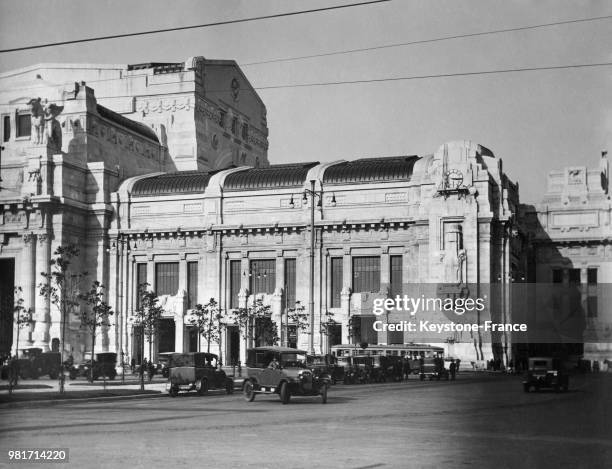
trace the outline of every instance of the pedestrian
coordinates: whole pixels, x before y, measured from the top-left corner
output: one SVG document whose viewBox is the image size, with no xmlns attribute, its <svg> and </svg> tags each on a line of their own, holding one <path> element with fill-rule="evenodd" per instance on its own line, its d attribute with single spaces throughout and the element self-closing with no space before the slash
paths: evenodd
<svg viewBox="0 0 612 469">
<path fill-rule="evenodd" d="M 456 364 L 454 359 L 452 359 L 449 367 L 449 371 L 451 380 L 455 380 L 456 372 Z"/>
<path fill-rule="evenodd" d="M 146 358 L 144 358 L 141 363 L 139 371 L 139 375 L 142 376 L 144 376 L 145 370 L 146 370 L 148 366 L 148 362 Z"/>
<path fill-rule="evenodd" d="M 152 378 L 155 372 L 155 366 L 152 361 L 149 361 L 148 364 L 148 379 L 150 383 L 152 380 Z"/>
<path fill-rule="evenodd" d="M 458 359 L 456 361 L 456 373 L 459 373 L 459 369 L 461 361 L 462 360 Z"/>
<path fill-rule="evenodd" d="M 136 359 L 133 357 L 132 356 L 131 363 L 131 370 L 132 374 L 134 373 L 136 365 Z"/>
</svg>

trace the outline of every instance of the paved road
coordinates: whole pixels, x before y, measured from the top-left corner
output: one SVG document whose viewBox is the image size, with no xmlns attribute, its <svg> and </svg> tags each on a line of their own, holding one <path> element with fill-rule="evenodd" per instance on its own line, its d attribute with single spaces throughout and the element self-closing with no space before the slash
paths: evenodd
<svg viewBox="0 0 612 469">
<path fill-rule="evenodd" d="M 259 396 L 249 404 L 239 394 L 227 396 L 219 392 L 203 397 L 192 395 L 170 398 L 58 404 L 48 407 L 0 409 L 0 461 L 6 461 L 6 449 L 20 447 L 70 447 L 70 464 L 56 467 L 143 467 L 270 468 L 352 468 L 356 469 L 429 467 L 526 468 L 569 467 L 588 468 L 609 467 L 612 460 L 612 424 L 611 414 L 612 376 L 584 376 L 573 379 L 571 392 L 559 394 L 542 392 L 526 394 L 521 391 L 520 378 L 504 376 L 469 376 L 463 373 L 456 382 L 419 382 L 331 387 L 328 404 L 322 405 L 318 398 L 293 398 L 289 405 L 283 407 L 277 397 Z"/>
</svg>

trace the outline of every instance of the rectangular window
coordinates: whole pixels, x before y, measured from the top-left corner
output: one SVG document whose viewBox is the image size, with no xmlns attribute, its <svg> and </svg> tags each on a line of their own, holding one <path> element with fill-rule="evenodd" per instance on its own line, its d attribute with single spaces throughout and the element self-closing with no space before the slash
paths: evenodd
<svg viewBox="0 0 612 469">
<path fill-rule="evenodd" d="M 246 141 L 248 138 L 248 131 L 249 127 L 246 123 L 242 125 L 242 139 Z"/>
<path fill-rule="evenodd" d="M 592 318 L 597 318 L 598 314 L 597 302 L 598 298 L 597 296 L 588 296 L 587 299 L 587 317 Z"/>
<path fill-rule="evenodd" d="M 17 114 L 16 119 L 16 124 L 17 129 L 16 133 L 16 137 L 29 137 L 31 134 L 31 114 Z"/>
<path fill-rule="evenodd" d="M 331 308 L 337 308 L 341 307 L 341 293 L 343 286 L 343 257 L 335 257 L 331 259 Z"/>
<path fill-rule="evenodd" d="M 3 119 L 3 141 L 6 142 L 10 140 L 11 127 L 10 122 L 10 116 L 3 116 L 2 121 Z"/>
<path fill-rule="evenodd" d="M 226 124 L 226 112 L 224 111 L 220 111 L 219 125 L 221 128 L 225 128 Z"/>
<path fill-rule="evenodd" d="M 276 261 L 275 259 L 263 259 L 261 260 L 252 260 L 250 263 L 250 287 L 249 289 L 251 294 L 264 293 L 270 294 L 273 293 L 276 285 L 275 271 Z"/>
<path fill-rule="evenodd" d="M 598 282 L 598 269 L 596 268 L 591 268 L 587 269 L 587 281 L 589 285 L 596 285 Z"/>
<path fill-rule="evenodd" d="M 396 256 L 390 256 L 390 294 L 392 299 L 403 294 L 403 288 L 402 284 L 403 280 L 402 271 L 402 258 L 401 254 Z"/>
<path fill-rule="evenodd" d="M 194 308 L 197 303 L 198 291 L 198 262 L 187 262 L 187 281 L 188 309 Z"/>
<path fill-rule="evenodd" d="M 231 309 L 235 309 L 239 307 L 239 301 L 238 297 L 241 286 L 241 260 L 229 260 L 229 283 L 230 297 L 229 301 Z"/>
<path fill-rule="evenodd" d="M 294 307 L 296 302 L 296 259 L 285 259 L 285 280 L 287 308 L 290 309 Z"/>
<path fill-rule="evenodd" d="M 136 266 L 136 308 L 138 309 L 140 306 L 140 293 L 143 288 L 146 288 L 145 285 L 147 282 L 147 263 L 137 263 Z"/>
<path fill-rule="evenodd" d="M 362 292 L 378 292 L 380 289 L 380 257 L 373 256 L 369 257 L 355 257 L 352 259 L 353 267 L 353 292 L 357 293 Z"/>
<path fill-rule="evenodd" d="M 563 281 L 563 269 L 553 269 L 552 274 L 552 283 L 562 283 Z"/>
<path fill-rule="evenodd" d="M 155 291 L 158 296 L 165 295 L 176 295 L 178 291 L 179 277 L 179 262 L 170 262 L 168 263 L 155 263 Z"/>
<path fill-rule="evenodd" d="M 569 269 L 569 283 L 573 285 L 580 285 L 581 283 L 581 270 L 579 269 Z"/>
<path fill-rule="evenodd" d="M 238 120 L 235 116 L 234 118 L 232 118 L 231 128 L 231 132 L 234 134 L 236 134 L 238 129 Z"/>
</svg>

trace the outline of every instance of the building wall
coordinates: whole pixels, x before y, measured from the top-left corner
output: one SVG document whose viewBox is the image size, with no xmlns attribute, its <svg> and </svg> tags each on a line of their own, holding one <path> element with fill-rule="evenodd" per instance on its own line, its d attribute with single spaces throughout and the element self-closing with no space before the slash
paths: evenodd
<svg viewBox="0 0 612 469">
<path fill-rule="evenodd" d="M 579 326 L 584 358 L 603 367 L 604 361 L 612 358 L 611 334 L 612 324 L 611 296 L 609 285 L 612 280 L 612 250 L 609 245 L 612 229 L 610 225 L 610 212 L 612 207 L 608 187 L 608 162 L 607 153 L 603 151 L 599 169 L 589 169 L 585 166 L 574 166 L 549 172 L 547 191 L 541 203 L 534 205 L 522 205 L 521 214 L 534 262 L 530 264 L 530 276 L 532 282 L 557 284 L 576 289 L 580 298 L 575 310 L 568 312 Z"/>
<path fill-rule="evenodd" d="M 117 251 L 111 250 L 111 264 L 123 266 L 124 272 L 113 269 L 116 274 L 110 298 L 126 322 L 115 332 L 115 343 L 133 355 L 133 341 L 127 320 L 136 300 L 134 274 L 137 263 L 147 264 L 151 288 L 156 288 L 153 277 L 157 262 L 179 262 L 179 292 L 164 299 L 167 317 L 177 320 L 175 344 L 177 351 L 184 343 L 187 310 L 184 292 L 186 265 L 190 260 L 199 262 L 198 302 L 204 303 L 211 297 L 218 301 L 222 310 L 229 313 L 229 266 L 231 261 L 239 261 L 241 277 L 239 306 L 245 307 L 258 297 L 271 306 L 273 320 L 286 322 L 284 259 L 296 259 L 296 297 L 310 315 L 310 200 L 302 201 L 303 192 L 315 181 L 316 201 L 322 197 L 322 205 L 314 213 L 315 232 L 313 310 L 315 322 L 312 343 L 316 352 L 327 352 L 330 345 L 324 334 L 319 333 L 321 320 L 328 311 L 342 328 L 342 341 L 349 341 L 349 319 L 356 316 L 372 322 L 374 299 L 389 297 L 391 256 L 402 256 L 403 294 L 435 294 L 435 285 L 445 281 L 472 284 L 493 281 L 498 282 L 507 275 L 501 271 L 503 261 L 492 261 L 492 257 L 501 255 L 495 235 L 504 236 L 506 224 L 517 204 L 516 193 L 501 171 L 501 163 L 485 147 L 462 141 L 443 145 L 435 154 L 418 159 L 410 178 L 377 180 L 375 171 L 365 173 L 361 182 L 325 182 L 325 172 L 341 162 L 312 166 L 299 186 L 261 189 L 227 189 L 227 178 L 248 168 L 237 168 L 214 174 L 204 191 L 135 197 L 129 195 L 141 178 L 126 181 L 115 195 L 117 216 L 109 236 L 116 241 Z M 467 334 L 441 338 L 433 334 L 419 339 L 434 342 L 444 341 L 448 352 L 469 362 L 494 358 L 490 336 L 472 337 Z M 353 292 L 353 258 L 375 256 L 380 262 L 380 287 L 374 292 Z M 265 259 L 274 263 L 276 276 L 274 288 L 262 295 L 250 289 L 251 262 Z M 331 257 L 343 258 L 344 273 L 341 305 L 332 309 L 330 262 Z M 464 177 L 458 186 L 444 186 L 445 175 L 451 171 Z M 298 334 L 298 348 L 310 349 L 310 330 Z M 460 278 L 449 278 L 449 265 L 456 265 L 458 255 L 462 264 Z M 220 346 L 213 344 L 213 349 L 227 355 L 231 347 L 225 335 Z M 388 343 L 387 333 L 380 333 L 369 340 Z M 389 163 L 384 157 L 374 162 L 381 171 Z M 245 344 L 241 339 L 239 359 L 244 359 Z M 462 236 L 460 248 L 453 236 Z M 494 316 L 500 314 L 496 309 L 486 313 Z M 500 344 L 504 343 L 501 337 L 493 337 Z"/>
</svg>

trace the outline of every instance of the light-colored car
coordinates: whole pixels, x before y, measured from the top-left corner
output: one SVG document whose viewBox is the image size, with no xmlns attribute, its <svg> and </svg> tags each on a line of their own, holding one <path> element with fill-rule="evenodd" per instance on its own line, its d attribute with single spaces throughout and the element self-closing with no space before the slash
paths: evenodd
<svg viewBox="0 0 612 469">
<path fill-rule="evenodd" d="M 247 378 L 243 385 L 244 399 L 251 403 L 257 394 L 278 394 L 283 405 L 289 403 L 291 396 L 321 396 L 322 403 L 326 404 L 328 389 L 332 381 L 328 375 L 314 374 L 308 365 L 305 351 L 283 347 L 259 347 L 247 350 Z"/>
</svg>

